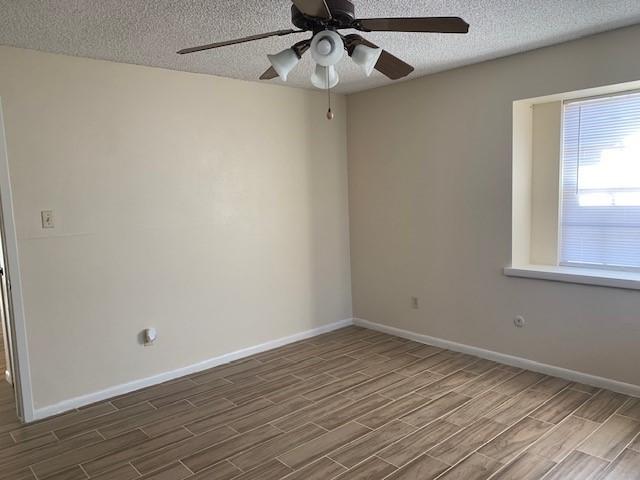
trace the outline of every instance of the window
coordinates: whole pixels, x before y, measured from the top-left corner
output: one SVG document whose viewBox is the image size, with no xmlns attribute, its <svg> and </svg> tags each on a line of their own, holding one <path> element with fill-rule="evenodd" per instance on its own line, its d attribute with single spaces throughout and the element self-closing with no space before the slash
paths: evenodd
<svg viewBox="0 0 640 480">
<path fill-rule="evenodd" d="M 512 226 L 511 264 L 504 267 L 504 274 L 509 276 L 629 289 L 640 291 L 640 80 L 513 101 Z"/>
<path fill-rule="evenodd" d="M 640 271 L 640 92 L 584 100 L 565 102 L 563 106 L 563 138 L 562 145 L 561 204 L 559 263 L 564 266 L 576 266 L 614 270 Z"/>
</svg>

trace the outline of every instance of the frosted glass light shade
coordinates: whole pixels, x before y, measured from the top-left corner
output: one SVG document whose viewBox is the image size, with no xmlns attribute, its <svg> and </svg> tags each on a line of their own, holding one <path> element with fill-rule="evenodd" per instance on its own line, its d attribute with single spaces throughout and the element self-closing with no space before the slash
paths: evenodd
<svg viewBox="0 0 640 480">
<path fill-rule="evenodd" d="M 344 52 L 344 44 L 340 35 L 333 31 L 329 30 L 325 30 L 318 33 L 313 37 L 310 48 L 312 57 L 317 64 L 326 67 L 337 64 L 342 59 Z"/>
<path fill-rule="evenodd" d="M 316 65 L 315 71 L 311 77 L 311 81 L 314 86 L 320 89 L 324 89 L 331 88 L 335 87 L 339 81 L 339 77 L 337 72 L 333 66 L 325 67 L 321 65 Z"/>
<path fill-rule="evenodd" d="M 382 48 L 374 48 L 360 44 L 355 47 L 351 56 L 353 61 L 363 69 L 367 77 L 371 75 L 382 52 Z"/>
<path fill-rule="evenodd" d="M 281 79 L 286 82 L 288 75 L 299 62 L 300 60 L 297 54 L 293 49 L 289 48 L 275 55 L 267 55 L 271 64 L 278 74 Z"/>
</svg>

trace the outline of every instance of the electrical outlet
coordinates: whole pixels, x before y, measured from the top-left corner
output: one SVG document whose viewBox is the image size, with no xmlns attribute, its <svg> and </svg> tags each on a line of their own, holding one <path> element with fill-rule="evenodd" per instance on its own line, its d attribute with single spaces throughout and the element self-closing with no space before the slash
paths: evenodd
<svg viewBox="0 0 640 480">
<path fill-rule="evenodd" d="M 53 211 L 51 210 L 45 210 L 41 212 L 42 229 L 50 229 L 55 227 L 54 222 Z"/>
<path fill-rule="evenodd" d="M 411 296 L 411 308 L 414 309 L 419 309 L 419 301 L 418 297 L 413 296 L 412 298 Z"/>
<path fill-rule="evenodd" d="M 143 330 L 142 334 L 143 336 L 144 346 L 150 346 L 154 345 L 154 344 L 157 339 L 157 332 L 156 328 L 152 327 L 150 327 Z"/>
</svg>

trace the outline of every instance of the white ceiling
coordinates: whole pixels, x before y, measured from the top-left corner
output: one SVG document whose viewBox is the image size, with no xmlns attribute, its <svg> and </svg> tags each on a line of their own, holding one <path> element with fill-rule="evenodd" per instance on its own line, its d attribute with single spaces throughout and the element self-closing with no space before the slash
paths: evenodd
<svg viewBox="0 0 640 480">
<path fill-rule="evenodd" d="M 258 77 L 269 65 L 265 54 L 279 51 L 310 34 L 295 34 L 183 56 L 174 53 L 181 48 L 290 27 L 290 0 L 0 0 L 0 44 L 79 56 L 257 81 Z M 362 18 L 381 16 L 461 16 L 472 26 L 469 35 L 402 33 L 368 33 L 365 37 L 416 67 L 410 78 L 556 43 L 640 22 L 640 0 L 354 0 L 357 16 Z M 377 72 L 367 79 L 347 57 L 337 67 L 341 78 L 337 92 L 349 93 L 391 83 L 388 79 Z M 289 78 L 289 85 L 310 88 L 311 61 L 308 53 Z"/>
</svg>

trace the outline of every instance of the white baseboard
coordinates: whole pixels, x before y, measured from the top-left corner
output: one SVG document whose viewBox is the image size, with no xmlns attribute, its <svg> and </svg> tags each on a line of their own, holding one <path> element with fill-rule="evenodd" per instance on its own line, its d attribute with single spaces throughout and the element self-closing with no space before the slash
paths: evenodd
<svg viewBox="0 0 640 480">
<path fill-rule="evenodd" d="M 640 386 L 626 383 L 538 362 L 523 358 L 484 349 L 439 338 L 416 333 L 406 330 L 388 326 L 358 318 L 353 318 L 353 324 L 355 325 L 412 340 L 418 342 L 472 355 L 512 366 L 562 378 L 568 380 L 610 390 L 632 396 L 640 397 Z"/>
<path fill-rule="evenodd" d="M 345 327 L 353 324 L 352 319 L 345 319 L 302 332 L 286 337 L 274 340 L 226 354 L 184 367 L 127 383 L 118 385 L 96 392 L 62 401 L 53 405 L 38 408 L 34 410 L 34 420 L 39 420 L 80 407 L 104 400 L 143 388 L 155 385 L 187 375 L 191 374 L 259 353 Z"/>
</svg>

